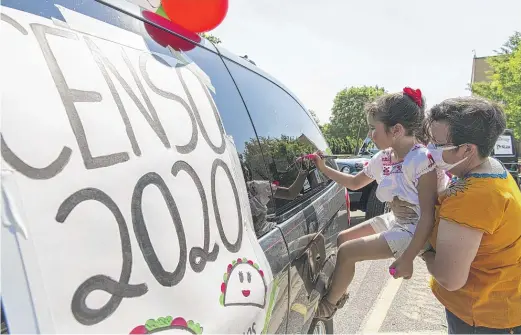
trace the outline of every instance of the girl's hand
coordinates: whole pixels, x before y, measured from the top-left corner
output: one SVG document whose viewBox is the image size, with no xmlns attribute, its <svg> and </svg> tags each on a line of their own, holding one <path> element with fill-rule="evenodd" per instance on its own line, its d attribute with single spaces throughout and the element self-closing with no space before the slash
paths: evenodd
<svg viewBox="0 0 521 335">
<path fill-rule="evenodd" d="M 413 260 L 409 260 L 403 259 L 401 257 L 392 263 L 393 264 L 389 267 L 391 274 L 395 279 L 402 278 L 406 279 L 410 279 L 412 277 L 413 271 Z M 394 269 L 394 271 L 391 270 Z"/>
<path fill-rule="evenodd" d="M 326 166 L 325 164 L 325 160 L 323 158 L 323 154 L 321 151 L 317 151 L 313 154 L 309 155 L 311 160 L 313 161 L 318 169 L 322 171 Z"/>
</svg>

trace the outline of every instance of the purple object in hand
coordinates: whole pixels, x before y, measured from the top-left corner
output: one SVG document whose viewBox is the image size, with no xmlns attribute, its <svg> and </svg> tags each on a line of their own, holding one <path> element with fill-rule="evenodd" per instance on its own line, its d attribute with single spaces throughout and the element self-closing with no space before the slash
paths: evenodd
<svg viewBox="0 0 521 335">
<path fill-rule="evenodd" d="M 394 268 L 390 268 L 389 271 L 390 275 L 394 276 L 396 273 L 396 269 Z"/>
</svg>

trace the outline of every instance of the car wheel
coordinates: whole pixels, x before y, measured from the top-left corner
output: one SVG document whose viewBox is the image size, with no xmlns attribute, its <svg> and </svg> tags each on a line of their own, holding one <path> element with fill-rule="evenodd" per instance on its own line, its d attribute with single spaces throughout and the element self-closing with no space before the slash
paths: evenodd
<svg viewBox="0 0 521 335">
<path fill-rule="evenodd" d="M 333 320 L 324 321 L 322 320 L 314 319 L 310 325 L 309 334 L 333 334 Z"/>
<path fill-rule="evenodd" d="M 378 216 L 385 213 L 389 211 L 389 206 L 386 206 L 386 204 L 379 201 L 376 195 L 376 193 L 377 185 L 374 185 L 369 194 L 367 202 L 366 209 L 365 220 L 368 220 L 376 216 Z"/>
</svg>

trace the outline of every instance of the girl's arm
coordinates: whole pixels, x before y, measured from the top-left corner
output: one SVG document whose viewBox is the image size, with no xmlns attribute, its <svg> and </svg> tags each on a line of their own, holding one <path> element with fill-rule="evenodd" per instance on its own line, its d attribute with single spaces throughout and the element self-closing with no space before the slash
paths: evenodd
<svg viewBox="0 0 521 335">
<path fill-rule="evenodd" d="M 434 170 L 420 176 L 417 187 L 418 191 L 421 215 L 412 239 L 404 253 L 394 262 L 390 265 L 390 271 L 394 278 L 403 277 L 408 280 L 412 275 L 413 271 L 413 263 L 414 259 L 422 250 L 425 246 L 431 234 L 434 225 L 435 205 L 437 198 L 437 172 Z"/>
<path fill-rule="evenodd" d="M 402 255 L 401 258 L 406 261 L 413 261 L 416 256 L 423 250 L 432 232 L 434 226 L 435 214 L 435 206 L 437 199 L 437 174 L 435 170 L 422 174 L 419 179 L 417 188 L 418 192 L 421 215 L 413 237 L 409 245 Z"/>
<path fill-rule="evenodd" d="M 441 219 L 439 224 L 436 245 L 436 253 L 430 252 L 425 253 L 422 257 L 425 260 L 428 270 L 439 284 L 449 291 L 454 291 L 460 289 L 466 284 L 472 262 L 476 256 L 483 235 L 483 231 Z"/>
<path fill-rule="evenodd" d="M 374 179 L 370 178 L 366 173 L 362 171 L 355 175 L 355 176 L 338 171 L 329 167 L 325 165 L 325 161 L 321 158 L 319 154 L 314 154 L 314 162 L 318 169 L 323 173 L 329 178 L 351 190 L 357 190 L 371 183 Z"/>
</svg>

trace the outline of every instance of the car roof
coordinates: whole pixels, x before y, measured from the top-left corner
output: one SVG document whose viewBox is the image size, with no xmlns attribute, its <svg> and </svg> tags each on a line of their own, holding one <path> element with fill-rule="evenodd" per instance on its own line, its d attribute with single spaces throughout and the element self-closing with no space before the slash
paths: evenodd
<svg viewBox="0 0 521 335">
<path fill-rule="evenodd" d="M 231 52 L 225 48 L 221 46 L 217 45 L 216 48 L 219 54 L 223 57 L 238 64 L 247 69 L 261 76 L 270 81 L 274 84 L 278 86 L 291 96 L 306 112 L 309 117 L 309 113 L 300 99 L 288 89 L 285 85 L 257 66 L 251 63 L 247 60 Z"/>
</svg>

